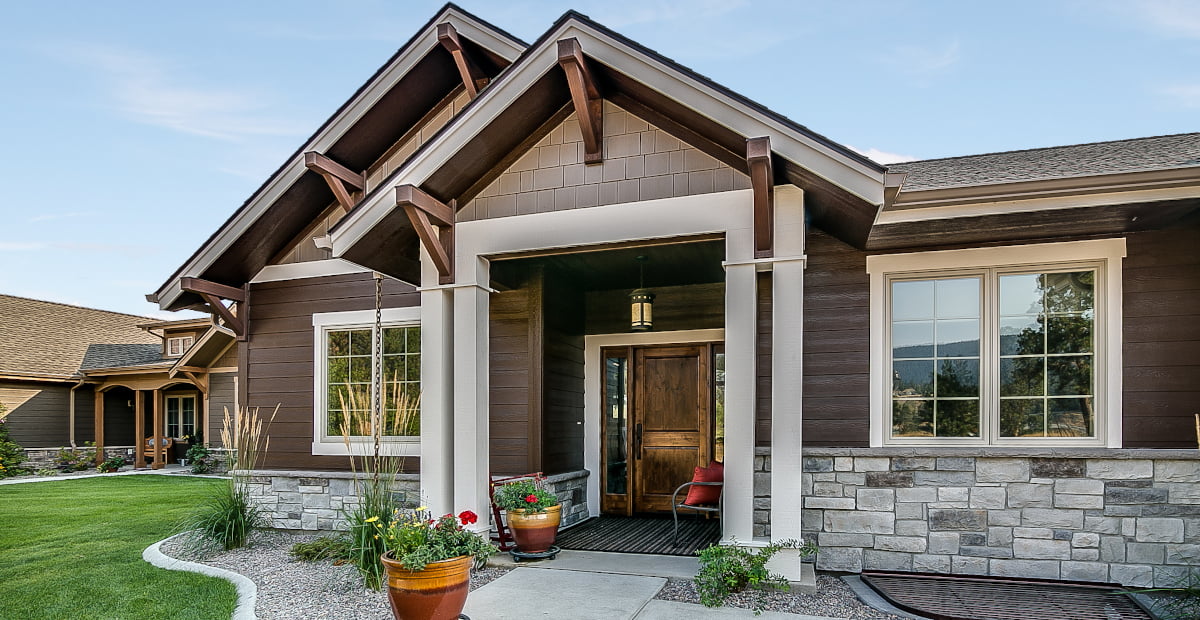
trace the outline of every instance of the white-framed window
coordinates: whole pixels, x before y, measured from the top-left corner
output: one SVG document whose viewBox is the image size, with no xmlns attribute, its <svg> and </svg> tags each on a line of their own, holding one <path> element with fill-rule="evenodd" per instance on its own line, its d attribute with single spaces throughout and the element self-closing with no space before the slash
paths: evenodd
<svg viewBox="0 0 1200 620">
<path fill-rule="evenodd" d="M 372 414 L 377 373 L 382 375 L 382 432 L 386 454 L 419 455 L 420 421 L 421 328 L 419 308 L 384 309 L 381 314 L 382 348 L 377 348 L 374 311 L 358 311 L 314 314 L 314 431 L 313 454 L 365 454 L 373 449 L 372 430 L 375 423 Z"/>
<path fill-rule="evenodd" d="M 186 435 L 194 437 L 196 430 L 196 397 L 192 395 L 166 395 L 165 399 L 166 417 L 166 436 L 179 439 Z"/>
<path fill-rule="evenodd" d="M 194 336 L 184 336 L 182 337 L 172 337 L 167 339 L 167 355 L 173 357 L 178 357 L 183 355 L 194 342 Z"/>
<path fill-rule="evenodd" d="M 1096 445 L 1121 446 L 1121 260 L 1125 254 L 1124 239 L 1116 239 L 872 256 L 866 262 L 871 278 L 871 445 Z"/>
</svg>

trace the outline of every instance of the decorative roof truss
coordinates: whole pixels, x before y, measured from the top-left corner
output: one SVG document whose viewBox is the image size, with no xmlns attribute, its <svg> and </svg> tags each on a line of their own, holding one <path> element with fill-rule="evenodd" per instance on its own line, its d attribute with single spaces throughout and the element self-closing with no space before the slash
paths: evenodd
<svg viewBox="0 0 1200 620">
<path fill-rule="evenodd" d="M 589 69 L 578 40 L 574 38 L 557 41 L 558 62 L 565 72 L 569 87 L 572 101 L 578 120 L 585 148 L 584 163 L 589 164 L 601 163 L 603 159 L 602 151 L 603 121 L 602 99 L 598 84 L 594 75 Z"/>
<path fill-rule="evenodd" d="M 180 279 L 182 291 L 198 294 L 210 308 L 210 311 L 220 317 L 231 330 L 238 336 L 238 340 L 245 340 L 246 334 L 244 317 L 238 315 L 220 300 L 224 299 L 244 305 L 246 301 L 246 294 L 244 289 L 232 287 L 193 277 L 185 277 Z"/>
<path fill-rule="evenodd" d="M 451 53 L 469 97 L 473 100 L 483 88 L 489 83 L 489 79 L 479 67 L 479 63 L 474 61 L 466 49 L 462 46 L 456 30 L 452 24 L 448 23 L 437 24 L 437 39 L 444 48 Z"/>
<path fill-rule="evenodd" d="M 449 284 L 454 282 L 453 244 L 454 234 L 454 216 L 456 209 L 456 201 L 451 200 L 449 205 L 443 203 L 413 185 L 406 184 L 396 187 L 396 206 L 403 208 L 410 222 L 438 270 L 440 284 Z"/>
<path fill-rule="evenodd" d="M 355 189 L 361 192 L 365 186 L 365 181 L 362 175 L 354 172 L 320 153 L 314 151 L 304 152 L 304 161 L 305 167 L 321 175 L 329 186 L 342 209 L 346 214 L 352 209 L 355 203 L 352 193 Z"/>
<path fill-rule="evenodd" d="M 753 194 L 753 214 L 754 252 L 755 258 L 769 258 L 773 256 L 774 212 L 774 177 L 769 137 L 755 137 L 746 140 L 746 157 Z"/>
</svg>

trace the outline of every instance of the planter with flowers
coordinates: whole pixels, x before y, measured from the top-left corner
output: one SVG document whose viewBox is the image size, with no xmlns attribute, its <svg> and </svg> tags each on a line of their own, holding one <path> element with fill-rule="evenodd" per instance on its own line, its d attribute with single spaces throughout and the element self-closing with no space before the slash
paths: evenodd
<svg viewBox="0 0 1200 620">
<path fill-rule="evenodd" d="M 388 584 L 388 595 L 394 618 L 398 620 L 453 620 L 459 618 L 470 589 L 470 572 L 476 561 L 481 562 L 495 552 L 495 547 L 479 535 L 466 530 L 464 526 L 476 523 L 479 517 L 473 512 L 465 511 L 456 516 L 448 514 L 436 519 L 422 506 L 414 511 L 396 510 L 389 521 L 384 522 L 375 517 L 367 518 L 379 531 L 377 537 L 383 541 L 387 550 L 382 557 Z"/>
<path fill-rule="evenodd" d="M 497 487 L 494 494 L 494 503 L 506 511 L 507 523 L 517 547 L 518 552 L 526 554 L 539 554 L 548 552 L 554 543 L 561 518 L 561 508 L 559 500 L 555 495 L 544 488 L 544 480 L 540 478 L 533 478 L 508 483 Z"/>
</svg>

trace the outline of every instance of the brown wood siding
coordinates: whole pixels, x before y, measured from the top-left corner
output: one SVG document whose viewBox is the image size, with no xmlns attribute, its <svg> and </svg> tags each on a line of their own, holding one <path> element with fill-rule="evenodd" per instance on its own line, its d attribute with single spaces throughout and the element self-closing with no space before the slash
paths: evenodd
<svg viewBox="0 0 1200 620">
<path fill-rule="evenodd" d="M 803 427 L 803 444 L 807 446 L 836 447 L 840 446 L 863 447 L 869 445 L 869 281 L 865 268 L 866 254 L 819 230 L 809 229 L 806 252 L 808 259 L 804 280 Z"/>
<path fill-rule="evenodd" d="M 9 381 L 2 381 L 0 385 L 0 403 L 4 404 L 7 410 L 4 418 L 14 441 L 26 448 L 65 446 L 69 444 L 69 401 L 71 385 L 62 384 Z M 76 441 L 80 445 L 93 439 L 94 419 L 93 392 L 91 387 L 84 387 L 76 390 Z"/>
<path fill-rule="evenodd" d="M 535 398 L 531 398 L 532 369 L 534 365 L 530 344 L 530 332 L 531 296 L 529 288 L 494 293 L 490 299 L 489 336 L 489 382 L 489 429 L 490 467 L 493 474 L 517 474 L 530 472 L 529 445 L 530 414 Z"/>
<path fill-rule="evenodd" d="M 1195 448 L 1196 443 L 1193 413 L 1200 411 L 1200 250 L 1200 226 L 1192 225 L 1188 227 L 1138 233 L 1127 236 L 1127 252 L 1123 272 L 1123 388 L 1123 420 L 1124 448 Z"/>
<path fill-rule="evenodd" d="M 118 387 L 104 391 L 104 443 L 108 446 L 131 446 L 135 444 L 135 422 L 134 409 L 132 405 L 134 394 L 132 390 Z M 202 404 L 197 399 L 197 415 Z M 77 416 L 79 403 L 77 399 Z"/>
<path fill-rule="evenodd" d="M 235 412 L 235 373 L 215 373 L 210 375 L 210 384 L 208 400 L 209 405 L 205 415 L 206 428 L 201 431 L 204 441 L 214 445 L 219 444 L 225 411 L 229 411 L 231 415 Z"/>
<path fill-rule="evenodd" d="M 756 395 L 755 440 L 757 446 L 771 446 L 772 386 L 772 357 L 773 317 L 772 277 L 769 272 L 759 272 L 757 281 L 756 378 Z"/>
<path fill-rule="evenodd" d="M 250 292 L 250 313 L 249 338 L 246 344 L 245 406 L 259 408 L 266 415 L 279 404 L 279 412 L 270 428 L 271 444 L 263 466 L 278 469 L 344 470 L 349 468 L 349 459 L 343 456 L 312 456 L 314 356 L 312 315 L 316 313 L 374 309 L 374 281 L 369 273 L 252 284 Z M 419 305 L 419 294 L 409 285 L 392 280 L 385 280 L 383 302 L 385 308 L 409 307 Z M 417 459 L 406 462 L 406 469 L 414 469 Z"/>
<path fill-rule="evenodd" d="M 541 344 L 544 350 L 542 367 L 544 372 L 542 409 L 543 429 L 540 439 L 542 458 L 542 469 L 549 473 L 559 473 L 583 469 L 584 426 L 578 422 L 584 420 L 584 326 L 583 295 L 575 290 L 563 277 L 548 274 L 543 301 L 543 322 L 545 329 Z"/>
</svg>

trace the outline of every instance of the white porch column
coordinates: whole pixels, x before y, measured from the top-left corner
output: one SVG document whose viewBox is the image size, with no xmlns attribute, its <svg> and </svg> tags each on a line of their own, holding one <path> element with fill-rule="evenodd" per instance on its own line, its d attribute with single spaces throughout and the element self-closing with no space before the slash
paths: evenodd
<svg viewBox="0 0 1200 620">
<path fill-rule="evenodd" d="M 439 288 L 438 272 L 423 247 L 421 253 L 422 276 L 421 307 L 421 414 L 420 503 L 428 506 L 434 515 L 446 514 L 454 509 L 453 481 L 454 446 L 453 402 L 453 289 Z"/>
<path fill-rule="evenodd" d="M 723 541 L 734 539 L 743 544 L 753 540 L 753 465 L 755 422 L 757 289 L 756 266 L 753 262 L 751 230 L 747 229 L 729 229 L 726 240 L 725 355 L 725 483 L 723 493 L 724 510 L 722 515 Z"/>
<path fill-rule="evenodd" d="M 454 348 L 454 466 L 454 511 L 471 510 L 481 516 L 481 527 L 486 528 L 490 505 L 487 490 L 490 473 L 489 426 L 489 298 L 490 266 L 487 260 L 476 256 L 461 256 L 456 265 L 457 282 L 454 291 L 453 313 L 455 329 Z"/>
</svg>

